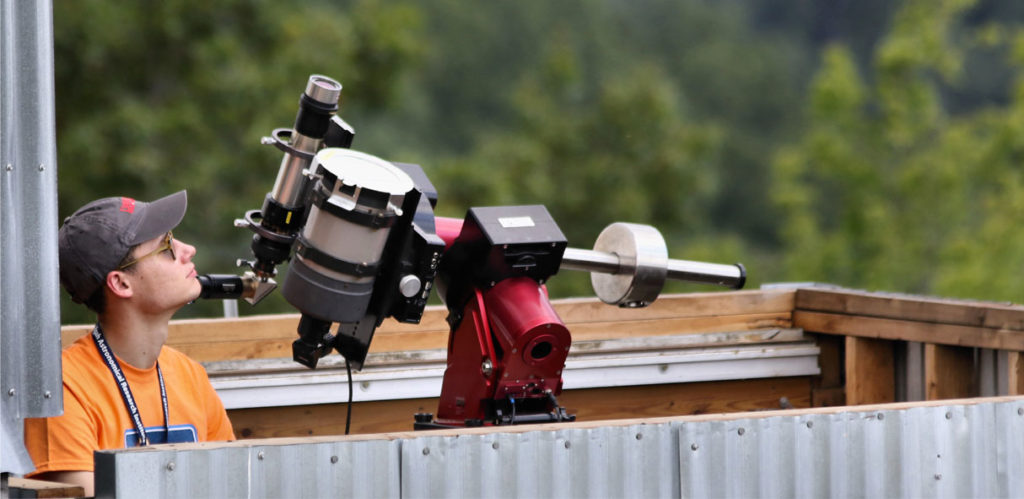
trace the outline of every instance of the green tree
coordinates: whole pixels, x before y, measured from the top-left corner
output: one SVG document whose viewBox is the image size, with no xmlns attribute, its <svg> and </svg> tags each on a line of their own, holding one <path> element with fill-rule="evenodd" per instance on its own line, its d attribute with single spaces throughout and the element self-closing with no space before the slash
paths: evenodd
<svg viewBox="0 0 1024 499">
<path fill-rule="evenodd" d="M 572 95 L 580 85 L 579 62 L 572 52 L 557 46 L 549 55 L 543 68 L 523 80 L 512 95 L 523 124 L 517 133 L 497 133 L 482 140 L 470 155 L 444 164 L 437 172 L 437 178 L 450 188 L 445 192 L 445 211 L 460 218 L 468 207 L 485 199 L 489 205 L 516 204 L 545 204 L 574 247 L 589 247 L 603 227 L 617 220 L 671 227 L 676 233 L 707 228 L 691 214 L 707 212 L 716 179 L 712 166 L 720 146 L 720 135 L 715 128 L 687 123 L 683 109 L 683 99 L 669 79 L 655 66 L 642 64 L 626 72 L 629 76 L 605 81 L 594 102 L 573 101 Z M 591 293 L 585 277 L 560 277 L 551 284 L 556 295 Z"/>
<path fill-rule="evenodd" d="M 807 133 L 796 145 L 782 149 L 773 163 L 775 200 L 784 214 L 782 237 L 786 245 L 783 270 L 790 279 L 818 280 L 850 286 L 897 291 L 995 299 L 1014 299 L 1024 288 L 1006 270 L 1020 268 L 1021 241 L 1013 229 L 1022 186 L 1019 172 L 1021 103 L 1018 92 L 1008 107 L 988 107 L 955 114 L 947 112 L 942 93 L 963 76 L 964 58 L 986 40 L 989 45 L 1010 39 L 1006 30 L 996 27 L 978 31 L 963 23 L 971 1 L 949 0 L 941 2 L 907 1 L 874 57 L 876 85 L 870 89 L 859 75 L 848 51 L 836 45 L 825 52 L 822 68 L 812 83 Z M 1020 68 L 1020 57 L 1010 61 L 1010 67 Z"/>
<path fill-rule="evenodd" d="M 249 232 L 232 227 L 232 220 L 260 204 L 271 187 L 282 155 L 277 150 L 259 145 L 259 138 L 277 126 L 290 126 L 308 74 L 344 75 L 345 100 L 351 99 L 356 109 L 383 109 L 392 104 L 405 73 L 421 55 L 419 10 L 398 2 L 354 1 L 344 6 L 326 2 L 293 5 L 267 1 L 204 2 L 171 0 L 152 4 L 113 5 L 102 1 L 55 2 L 54 8 L 59 160 L 59 211 L 63 217 L 92 198 L 121 194 L 149 200 L 186 187 L 190 195 L 189 214 L 176 234 L 202 248 L 196 259 L 200 272 L 234 272 L 233 260 L 248 254 Z M 66 300 L 62 311 L 64 323 L 90 321 L 90 313 Z M 200 315 L 219 312 L 219 303 L 197 303 L 182 315 Z M 261 311 L 288 310 L 278 297 L 261 307 Z"/>
</svg>

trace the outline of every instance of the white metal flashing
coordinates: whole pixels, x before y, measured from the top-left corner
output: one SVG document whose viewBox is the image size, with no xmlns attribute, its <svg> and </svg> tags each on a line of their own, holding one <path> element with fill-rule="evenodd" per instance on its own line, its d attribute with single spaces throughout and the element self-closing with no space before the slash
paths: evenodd
<svg viewBox="0 0 1024 499">
<path fill-rule="evenodd" d="M 819 349 L 797 329 L 765 329 L 763 330 L 576 342 L 567 360 L 563 374 L 564 390 L 576 389 L 812 375 L 820 374 L 817 359 Z M 206 365 L 213 385 L 228 409 L 335 403 L 348 402 L 347 374 L 339 355 L 322 360 L 320 369 L 308 371 L 287 359 L 266 359 L 210 363 Z M 370 354 L 361 373 L 353 373 L 353 401 L 366 401 L 437 397 L 440 393 L 446 362 L 446 352 L 441 350 Z"/>
</svg>

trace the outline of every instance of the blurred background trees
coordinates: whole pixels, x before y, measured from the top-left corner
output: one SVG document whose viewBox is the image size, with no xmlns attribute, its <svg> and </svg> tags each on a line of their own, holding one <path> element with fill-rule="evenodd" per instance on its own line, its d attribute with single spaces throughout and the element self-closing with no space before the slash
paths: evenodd
<svg viewBox="0 0 1024 499">
<path fill-rule="evenodd" d="M 355 147 L 386 159 L 422 164 L 440 193 L 439 214 L 461 218 L 469 206 L 541 203 L 551 211 L 574 247 L 590 247 L 602 227 L 616 220 L 652 224 L 664 232 L 673 257 L 748 265 L 751 287 L 778 281 L 816 281 L 868 289 L 1014 301 L 1023 297 L 1024 237 L 1014 223 L 1024 218 L 1024 85 L 1018 73 L 1024 61 L 1024 40 L 1018 32 L 1024 6 L 1012 0 L 826 0 L 623 0 L 490 2 L 353 0 L 304 2 L 171 0 L 136 5 L 82 0 L 54 2 L 60 216 L 97 197 L 121 194 L 150 199 L 188 188 L 191 210 L 176 235 L 199 246 L 199 272 L 235 273 L 234 259 L 248 256 L 249 231 L 232 227 L 232 220 L 261 205 L 276 176 L 281 153 L 258 143 L 272 128 L 291 125 L 308 74 L 323 73 L 344 83 L 341 115 L 357 128 Z M 565 271 L 549 283 L 554 296 L 590 295 L 587 275 Z M 240 305 L 242 314 L 290 311 L 277 294 L 256 308 Z M 64 301 L 63 322 L 90 322 L 88 311 Z M 178 317 L 218 315 L 219 303 L 196 303 Z M 668 291 L 710 289 L 674 283 Z"/>
</svg>

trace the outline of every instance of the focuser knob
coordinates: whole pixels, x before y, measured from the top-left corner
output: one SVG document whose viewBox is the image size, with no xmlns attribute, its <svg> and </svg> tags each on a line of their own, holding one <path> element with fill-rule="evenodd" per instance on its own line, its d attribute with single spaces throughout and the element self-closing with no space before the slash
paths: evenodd
<svg viewBox="0 0 1024 499">
<path fill-rule="evenodd" d="M 415 296 L 419 293 L 422 286 L 422 281 L 418 276 L 410 274 L 402 277 L 399 283 L 399 290 L 402 295 L 407 298 L 411 298 Z"/>
</svg>

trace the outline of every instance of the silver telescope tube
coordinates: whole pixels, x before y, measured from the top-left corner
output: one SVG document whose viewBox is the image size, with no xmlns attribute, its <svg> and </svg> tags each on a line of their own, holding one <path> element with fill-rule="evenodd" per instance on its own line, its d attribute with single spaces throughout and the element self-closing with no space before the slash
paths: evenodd
<svg viewBox="0 0 1024 499">
<path fill-rule="evenodd" d="M 586 271 L 591 273 L 591 281 L 595 294 L 604 302 L 624 307 L 643 307 L 654 301 L 660 293 L 666 279 L 718 285 L 737 289 L 742 288 L 746 280 L 745 268 L 740 264 L 732 265 L 673 259 L 668 258 L 666 245 L 659 231 L 651 226 L 626 223 L 614 223 L 605 228 L 598 237 L 593 250 L 566 248 L 560 265 L 561 269 Z"/>
<path fill-rule="evenodd" d="M 336 111 L 342 88 L 341 84 L 335 80 L 323 75 L 310 75 L 306 88 L 300 99 L 300 110 L 290 137 L 289 144 L 292 150 L 284 154 L 274 186 L 270 194 L 272 198 L 283 206 L 292 207 L 302 205 L 307 191 L 306 187 L 308 180 L 303 171 L 311 166 L 313 156 L 320 148 L 331 116 Z"/>
</svg>

